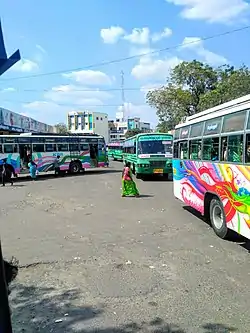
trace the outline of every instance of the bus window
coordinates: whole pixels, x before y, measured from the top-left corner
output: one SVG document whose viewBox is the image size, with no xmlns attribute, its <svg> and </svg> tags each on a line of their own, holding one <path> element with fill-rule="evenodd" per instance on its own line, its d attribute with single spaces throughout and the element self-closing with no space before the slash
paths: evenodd
<svg viewBox="0 0 250 333">
<path fill-rule="evenodd" d="M 239 112 L 227 115 L 224 118 L 222 130 L 222 133 L 230 132 L 243 131 L 244 129 L 246 114 L 246 110 Z"/>
<path fill-rule="evenodd" d="M 56 146 L 56 144 L 52 143 L 48 144 L 45 144 L 45 151 L 48 152 L 52 152 L 57 151 Z"/>
<path fill-rule="evenodd" d="M 243 135 L 231 135 L 233 136 L 224 137 L 222 138 L 221 155 L 221 159 L 222 161 L 233 162 L 240 162 L 240 164 L 243 160 Z"/>
<path fill-rule="evenodd" d="M 249 164 L 250 164 L 250 134 L 247 134 L 246 137 L 246 149 L 245 162 Z"/>
<path fill-rule="evenodd" d="M 18 149 L 16 144 L 4 144 L 4 153 L 9 154 L 13 153 L 17 153 Z"/>
<path fill-rule="evenodd" d="M 194 160 L 198 160 L 201 159 L 201 139 L 196 139 L 198 140 L 190 140 L 190 146 L 189 153 L 190 159 Z"/>
<path fill-rule="evenodd" d="M 203 141 L 203 154 L 202 158 L 203 160 L 212 161 L 219 161 L 219 137 L 215 137 L 217 138 L 204 138 Z"/>
<path fill-rule="evenodd" d="M 74 152 L 78 151 L 77 152 L 79 151 L 79 147 L 78 143 L 71 143 L 73 144 L 69 144 L 69 150 Z"/>
<path fill-rule="evenodd" d="M 0 153 L 3 153 L 3 148 L 1 143 L 0 146 Z"/>
<path fill-rule="evenodd" d="M 32 151 L 35 153 L 41 152 L 45 152 L 45 149 L 44 144 L 36 144 L 36 143 L 32 145 Z"/>
<path fill-rule="evenodd" d="M 173 155 L 174 158 L 178 158 L 178 142 L 174 142 Z"/>
<path fill-rule="evenodd" d="M 179 143 L 179 155 L 181 159 L 188 159 L 188 141 L 183 141 Z"/>
<path fill-rule="evenodd" d="M 69 145 L 66 143 L 62 143 L 64 144 L 57 144 L 57 148 L 58 152 L 63 152 L 64 150 L 64 152 L 69 150 Z"/>
<path fill-rule="evenodd" d="M 80 151 L 86 151 L 84 152 L 89 151 L 89 144 L 85 143 L 80 143 Z"/>
</svg>

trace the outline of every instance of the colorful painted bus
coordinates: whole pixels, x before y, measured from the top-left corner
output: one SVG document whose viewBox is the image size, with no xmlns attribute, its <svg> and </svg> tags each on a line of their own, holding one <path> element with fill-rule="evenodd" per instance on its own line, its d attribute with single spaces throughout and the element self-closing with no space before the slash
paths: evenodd
<svg viewBox="0 0 250 333">
<path fill-rule="evenodd" d="M 124 162 L 128 162 L 137 178 L 141 178 L 147 175 L 159 174 L 163 175 L 167 178 L 172 172 L 173 143 L 173 136 L 169 134 L 161 133 L 142 133 L 127 139 L 124 142 L 124 151 L 123 158 Z"/>
<path fill-rule="evenodd" d="M 108 167 L 108 157 L 107 155 L 105 141 L 103 137 L 95 134 L 87 135 L 71 135 L 49 134 L 44 134 L 22 133 L 24 134 L 12 135 L 0 135 L 0 160 L 7 158 L 7 163 L 11 165 L 15 174 L 24 174 L 28 172 L 28 162 L 32 159 L 37 165 L 39 172 L 53 171 L 55 161 L 59 156 L 59 165 L 61 171 L 73 173 L 78 173 L 89 168 L 104 167 Z"/>
<path fill-rule="evenodd" d="M 226 238 L 232 230 L 245 237 L 250 239 L 250 94 L 227 103 L 215 107 L 187 118 L 185 123 L 176 126 L 174 137 L 174 156 L 173 163 L 174 195 L 186 204 L 197 210 L 209 220 L 216 234 L 222 238 Z"/>
<path fill-rule="evenodd" d="M 116 141 L 118 142 L 114 142 L 107 144 L 108 153 L 108 157 L 113 159 L 115 161 L 122 161 L 123 159 L 123 141 Z"/>
</svg>

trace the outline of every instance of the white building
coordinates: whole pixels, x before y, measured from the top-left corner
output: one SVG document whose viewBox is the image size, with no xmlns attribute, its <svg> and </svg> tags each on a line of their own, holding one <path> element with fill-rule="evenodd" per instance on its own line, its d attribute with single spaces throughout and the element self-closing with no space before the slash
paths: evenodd
<svg viewBox="0 0 250 333">
<path fill-rule="evenodd" d="M 141 130 L 145 132 L 149 132 L 151 131 L 150 127 L 150 123 L 146 122 L 142 122 L 141 123 L 140 118 L 136 117 L 130 118 L 125 121 L 123 112 L 117 112 L 116 115 L 116 120 L 109 120 L 109 142 L 113 142 L 123 140 L 125 139 L 125 135 L 127 131 L 133 129 L 137 129 Z"/>
<path fill-rule="evenodd" d="M 104 137 L 106 142 L 108 142 L 109 137 L 108 120 L 108 115 L 105 113 L 90 111 L 70 111 L 68 114 L 68 121 L 67 128 L 68 126 L 68 131 L 72 133 L 93 133 L 101 135 Z"/>
</svg>

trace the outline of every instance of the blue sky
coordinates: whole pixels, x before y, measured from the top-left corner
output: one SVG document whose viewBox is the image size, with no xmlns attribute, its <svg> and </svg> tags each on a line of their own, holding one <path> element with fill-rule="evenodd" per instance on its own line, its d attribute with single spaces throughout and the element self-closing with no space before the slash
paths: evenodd
<svg viewBox="0 0 250 333">
<path fill-rule="evenodd" d="M 112 119 L 122 103 L 121 91 L 112 89 L 119 89 L 121 85 L 120 71 L 124 72 L 126 116 L 139 116 L 142 120 L 157 123 L 156 113 L 145 104 L 145 92 L 164 83 L 170 69 L 181 61 L 196 59 L 208 62 L 214 66 L 229 63 L 238 66 L 243 63 L 249 66 L 249 56 L 250 48 L 249 39 L 250 29 L 240 32 L 202 42 L 199 38 L 218 34 L 228 30 L 240 28 L 249 24 L 250 5 L 248 0 L 107 0 L 74 0 L 70 1 L 48 0 L 39 1 L 29 0 L 17 1 L 1 0 L 0 10 L 6 48 L 9 55 L 19 47 L 23 59 L 7 73 L 2 76 L 0 82 L 0 106 L 32 117 L 38 120 L 52 124 L 66 121 L 67 111 L 89 109 L 108 113 Z M 184 42 L 184 46 L 166 51 L 102 66 L 100 63 L 141 54 L 160 49 L 174 46 Z M 55 72 L 53 75 L 40 75 Z M 185 44 L 191 41 L 197 43 Z"/>
</svg>

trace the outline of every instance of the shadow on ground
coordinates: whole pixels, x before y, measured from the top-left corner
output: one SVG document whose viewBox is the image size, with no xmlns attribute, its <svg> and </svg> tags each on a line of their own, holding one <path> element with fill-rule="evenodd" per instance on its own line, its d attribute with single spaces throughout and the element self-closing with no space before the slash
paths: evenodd
<svg viewBox="0 0 250 333">
<path fill-rule="evenodd" d="M 11 304 L 12 310 L 13 331 L 16 333 L 24 332 L 29 333 L 38 332 L 46 333 L 50 332 L 59 333 L 72 333 L 76 332 L 85 333 L 134 333 L 138 332 L 171 333 L 186 333 L 186 330 L 176 325 L 166 323 L 163 319 L 156 317 L 153 321 L 139 323 L 135 322 L 130 322 L 124 326 L 97 328 L 94 323 L 90 326 L 91 319 L 93 321 L 104 314 L 105 308 L 100 304 L 97 309 L 90 306 L 74 307 L 75 301 L 79 300 L 80 293 L 76 290 L 70 290 L 60 294 L 54 288 L 39 288 L 35 286 L 25 286 L 21 284 L 15 284 L 12 290 Z M 202 333 L 228 333 L 237 332 L 236 328 L 226 326 L 219 324 L 206 324 L 201 327 Z"/>
<path fill-rule="evenodd" d="M 230 235 L 229 235 L 228 239 L 225 239 L 225 241 L 236 243 L 250 253 L 250 240 L 249 240 L 244 237 L 240 235 L 235 232 L 231 231 Z M 195 217 L 199 219 L 204 223 L 205 223 L 212 228 L 209 222 L 197 211 L 191 207 L 187 206 L 183 206 L 183 209 L 195 216 Z"/>
<path fill-rule="evenodd" d="M 64 173 L 57 177 L 55 177 L 54 173 L 50 172 L 51 173 L 43 173 L 38 175 L 35 181 L 43 181 L 49 179 L 60 179 L 66 177 L 76 177 L 91 176 L 100 174 L 104 174 L 121 173 L 121 170 L 114 169 L 110 168 L 103 168 L 105 169 L 101 169 L 95 170 L 97 169 L 91 170 L 87 170 L 86 172 L 82 172 L 77 174 L 74 174 Z M 16 185 L 21 182 L 33 181 L 30 177 L 29 175 L 21 175 L 14 179 L 14 184 L 16 184 Z"/>
</svg>

